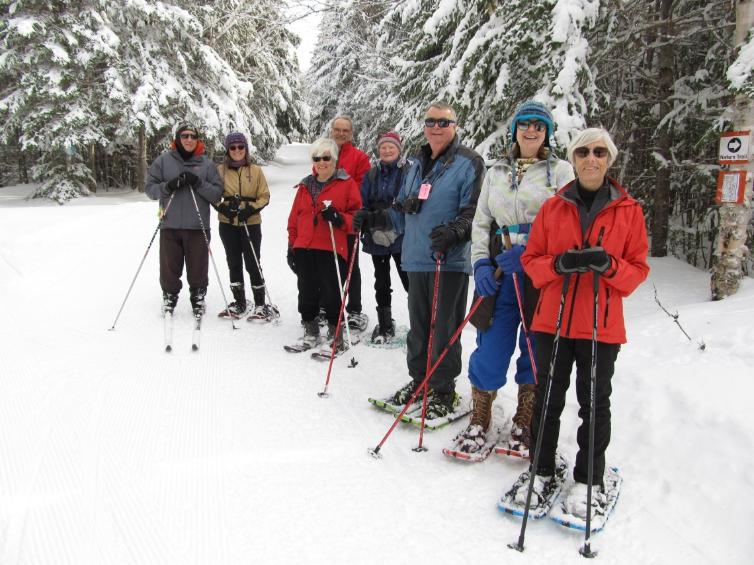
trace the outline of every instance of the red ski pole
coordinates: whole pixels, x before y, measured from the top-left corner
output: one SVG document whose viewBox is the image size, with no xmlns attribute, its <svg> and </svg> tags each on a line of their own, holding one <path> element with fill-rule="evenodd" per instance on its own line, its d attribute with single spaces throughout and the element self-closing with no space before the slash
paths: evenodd
<svg viewBox="0 0 754 565">
<path fill-rule="evenodd" d="M 322 398 L 329 398 L 328 389 L 331 376 L 331 372 L 335 356 L 336 346 L 339 335 L 340 335 L 341 325 L 344 315 L 344 309 L 349 290 L 352 273 L 356 255 L 358 252 L 359 237 L 357 236 L 354 241 L 344 288 L 343 289 L 341 305 L 340 306 L 336 330 L 331 348 L 331 354 L 329 362 L 325 385 L 323 391 L 319 392 L 318 396 Z M 359 363 L 353 356 L 348 367 L 353 368 Z M 350 339 L 348 344 L 352 347 Z"/>
<path fill-rule="evenodd" d="M 426 366 L 425 373 L 428 374 L 431 368 L 431 364 L 436 326 L 436 316 L 439 291 L 439 283 L 443 254 L 437 254 L 434 280 L 429 333 L 428 340 Z M 428 379 L 424 380 L 424 392 L 422 402 L 422 414 L 418 445 L 413 451 L 418 452 L 427 451 L 427 448 L 423 446 L 423 438 L 426 418 L 426 414 L 428 398 Z"/>
<path fill-rule="evenodd" d="M 410 407 L 414 402 L 418 395 L 428 383 L 432 375 L 452 347 L 459 338 L 464 328 L 477 310 L 486 297 L 480 295 L 473 304 L 467 315 L 456 330 L 426 375 L 424 381 L 419 385 L 414 393 L 406 404 L 382 439 L 375 448 L 371 448 L 367 451 L 375 458 L 381 458 L 380 450 Z M 502 274 L 501 269 L 497 268 L 495 274 L 497 280 Z"/>
</svg>

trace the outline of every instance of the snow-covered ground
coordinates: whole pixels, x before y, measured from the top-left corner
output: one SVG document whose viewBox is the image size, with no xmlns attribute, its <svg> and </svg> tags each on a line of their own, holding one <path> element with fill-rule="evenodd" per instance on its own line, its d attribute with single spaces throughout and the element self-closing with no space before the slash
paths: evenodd
<svg viewBox="0 0 754 565">
<path fill-rule="evenodd" d="M 177 305 L 173 354 L 163 353 L 156 242 L 114 332 L 109 330 L 157 222 L 157 205 L 138 193 L 110 193 L 79 199 L 65 206 L 22 199 L 31 187 L 0 188 L 0 565 L 12 565 L 366 563 L 580 563 L 581 536 L 547 521 L 529 524 L 523 555 L 505 547 L 518 536 L 520 521 L 497 512 L 496 501 L 526 465 L 494 456 L 477 466 L 447 459 L 441 453 L 461 425 L 424 436 L 429 452 L 415 454 L 419 430 L 401 425 L 386 443 L 379 461 L 366 454 L 385 434 L 392 418 L 367 404 L 367 396 L 388 394 L 407 381 L 404 353 L 356 346 L 357 368 L 348 368 L 345 357 L 335 361 L 329 399 L 319 399 L 328 365 L 283 352 L 282 346 L 300 335 L 295 279 L 285 263 L 287 214 L 294 194 L 291 186 L 308 171 L 307 146 L 289 146 L 266 169 L 273 201 L 263 214 L 262 260 L 272 297 L 282 311 L 282 324 L 266 327 L 240 322 L 238 331 L 213 315 L 224 306 L 213 268 L 201 352 L 190 352 L 190 314 L 186 290 Z M 602 564 L 751 564 L 754 481 L 754 421 L 751 410 L 754 370 L 754 280 L 745 280 L 738 295 L 722 302 L 709 302 L 709 275 L 670 258 L 651 261 L 651 278 L 626 303 L 629 342 L 620 353 L 613 385 L 613 437 L 607 461 L 621 468 L 625 479 L 622 496 L 605 531 L 592 539 Z M 571 461 L 575 452 L 576 406 L 572 389 L 562 424 L 561 446 Z M 364 308 L 374 318 L 372 262 L 362 254 Z M 507 385 L 498 398 L 496 410 L 509 418 L 515 405 L 515 387 Z M 227 294 L 227 268 L 213 219 L 213 252 Z M 399 323 L 406 323 L 405 295 L 395 278 L 394 309 Z M 661 300 L 694 339 L 690 342 L 654 301 L 653 282 Z M 474 332 L 470 327 L 463 334 L 465 360 L 473 349 Z M 457 389 L 468 394 L 468 379 L 461 374 Z"/>
</svg>

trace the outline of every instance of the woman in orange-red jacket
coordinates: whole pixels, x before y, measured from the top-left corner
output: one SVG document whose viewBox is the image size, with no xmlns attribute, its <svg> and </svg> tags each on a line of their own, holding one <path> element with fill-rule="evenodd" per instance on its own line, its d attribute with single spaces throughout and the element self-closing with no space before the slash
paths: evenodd
<svg viewBox="0 0 754 565">
<path fill-rule="evenodd" d="M 324 306 L 328 323 L 328 343 L 334 339 L 341 301 L 341 296 L 335 264 L 331 230 L 334 237 L 338 265 L 343 279 L 350 251 L 347 246 L 347 235 L 352 229 L 352 214 L 362 207 L 359 188 L 344 170 L 335 168 L 339 149 L 333 140 L 323 138 L 314 142 L 310 151 L 314 171 L 299 183 L 288 219 L 288 263 L 298 278 L 298 309 L 302 317 L 304 332 L 299 349 L 303 350 L 315 347 L 319 342 L 319 326 L 316 319 L 321 302 Z M 338 346 L 342 349 L 342 332 L 339 332 Z"/>
<path fill-rule="evenodd" d="M 600 128 L 589 128 L 577 135 L 568 147 L 568 158 L 574 166 L 577 178 L 544 203 L 535 219 L 522 261 L 524 269 L 541 293 L 531 328 L 536 333 L 538 381 L 534 416 L 532 420 L 532 437 L 537 438 L 546 389 L 545 385 L 554 345 L 564 277 L 570 277 L 561 320 L 559 338 L 534 487 L 533 505 L 544 501 L 554 482 L 562 481 L 565 470 L 564 461 L 555 459 L 560 422 L 573 364 L 576 363 L 576 387 L 581 423 L 577 433 L 578 451 L 573 472 L 575 483 L 565 498 L 566 511 L 583 519 L 586 514 L 586 496 L 588 477 L 590 406 L 590 382 L 594 320 L 594 277 L 599 276 L 596 353 L 595 432 L 593 460 L 592 497 L 593 509 L 608 504 L 603 483 L 605 471 L 605 453 L 611 434 L 610 395 L 614 363 L 622 343 L 626 342 L 622 301 L 646 279 L 650 268 L 646 261 L 648 246 L 644 216 L 640 205 L 606 172 L 617 156 L 617 150 L 608 132 Z M 517 493 L 516 500 L 525 499 L 529 481 L 518 481 L 524 483 Z"/>
</svg>

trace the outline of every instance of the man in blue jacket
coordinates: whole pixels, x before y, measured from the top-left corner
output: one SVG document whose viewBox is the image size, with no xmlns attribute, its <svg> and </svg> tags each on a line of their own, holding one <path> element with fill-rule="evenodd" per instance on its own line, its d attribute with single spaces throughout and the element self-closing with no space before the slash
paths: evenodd
<svg viewBox="0 0 754 565">
<path fill-rule="evenodd" d="M 436 360 L 465 316 L 468 290 L 468 277 L 472 272 L 470 260 L 470 241 L 471 227 L 485 171 L 484 161 L 477 153 L 461 144 L 457 132 L 457 120 L 455 110 L 445 102 L 434 102 L 425 111 L 424 134 L 427 141 L 412 161 L 397 199 L 405 214 L 405 230 L 402 248 L 402 267 L 409 277 L 408 304 L 410 327 L 407 343 L 407 365 L 412 381 L 396 392 L 393 399 L 395 404 L 405 404 L 425 377 L 427 361 L 436 261 L 440 259 L 441 265 L 432 361 Z M 455 379 L 461 371 L 461 343 L 457 341 L 428 381 L 431 392 L 428 400 L 427 419 L 446 417 L 456 407 Z"/>
</svg>

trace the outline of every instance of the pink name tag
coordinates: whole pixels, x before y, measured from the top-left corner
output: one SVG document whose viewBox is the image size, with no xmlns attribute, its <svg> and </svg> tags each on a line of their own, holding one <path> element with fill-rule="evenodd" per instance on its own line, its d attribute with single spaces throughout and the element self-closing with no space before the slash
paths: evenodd
<svg viewBox="0 0 754 565">
<path fill-rule="evenodd" d="M 426 200 L 428 197 L 430 193 L 431 189 L 431 184 L 427 183 L 423 183 L 420 187 L 418 198 L 420 200 Z"/>
</svg>

